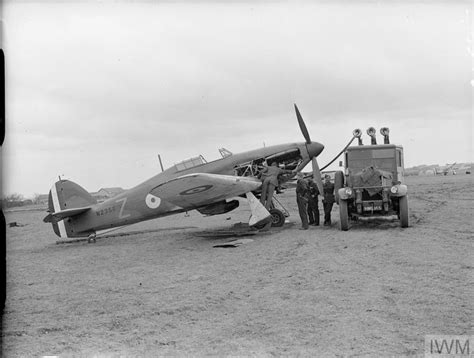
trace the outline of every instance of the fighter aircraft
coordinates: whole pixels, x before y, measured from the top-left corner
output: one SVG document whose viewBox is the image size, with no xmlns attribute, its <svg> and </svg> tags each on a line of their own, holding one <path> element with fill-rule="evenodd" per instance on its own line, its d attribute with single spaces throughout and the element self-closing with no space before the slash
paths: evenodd
<svg viewBox="0 0 474 358">
<path fill-rule="evenodd" d="M 228 150 L 221 150 L 222 158 L 208 163 L 200 156 L 178 163 L 140 184 L 114 197 L 99 203 L 84 189 L 73 181 L 59 179 L 52 187 L 49 193 L 48 214 L 43 221 L 51 224 L 56 235 L 64 239 L 82 237 L 89 237 L 89 242 L 94 242 L 96 234 L 102 231 L 160 217 L 189 211 L 195 209 L 204 215 L 215 215 L 225 213 L 235 209 L 240 205 L 238 200 L 228 200 L 239 196 L 247 198 L 251 211 L 249 226 L 256 226 L 266 221 L 281 220 L 281 212 L 275 209 L 267 210 L 259 201 L 254 194 L 258 195 L 262 182 L 256 177 L 264 163 L 270 164 L 276 161 L 279 165 L 296 172 L 300 171 L 312 160 L 314 178 L 322 178 L 316 158 L 324 148 L 322 144 L 311 141 L 308 131 L 296 104 L 294 104 L 297 120 L 306 142 L 275 145 L 232 155 Z M 322 193 L 322 180 L 316 180 Z"/>
<path fill-rule="evenodd" d="M 456 175 L 456 167 L 455 169 L 456 162 L 452 163 L 454 164 L 446 164 L 446 166 L 442 167 L 436 167 L 434 168 L 436 176 L 437 175 L 441 175 L 441 174 L 446 176 L 447 175 L 450 173 L 453 173 L 451 174 Z"/>
</svg>

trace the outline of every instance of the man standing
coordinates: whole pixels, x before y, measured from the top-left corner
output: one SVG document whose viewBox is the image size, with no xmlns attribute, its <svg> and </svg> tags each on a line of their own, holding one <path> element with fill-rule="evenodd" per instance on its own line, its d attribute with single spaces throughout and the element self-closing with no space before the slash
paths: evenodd
<svg viewBox="0 0 474 358">
<path fill-rule="evenodd" d="M 325 178 L 325 182 L 323 184 L 324 195 L 323 204 L 325 216 L 324 217 L 324 225 L 326 226 L 330 226 L 331 224 L 331 213 L 333 205 L 335 201 L 334 190 L 334 185 L 331 181 L 330 175 L 326 174 L 324 178 Z"/>
<path fill-rule="evenodd" d="M 278 179 L 279 175 L 293 173 L 290 171 L 282 169 L 277 166 L 277 162 L 272 162 L 271 166 L 266 166 L 261 173 L 262 187 L 261 199 L 260 200 L 267 210 L 269 211 L 272 200 L 273 194 L 275 189 L 279 184 Z"/>
<path fill-rule="evenodd" d="M 320 220 L 320 216 L 318 204 L 318 198 L 319 192 L 318 188 L 316 184 L 312 178 L 308 178 L 309 196 L 308 206 L 307 210 L 309 219 L 309 225 L 318 226 L 319 226 Z"/>
<path fill-rule="evenodd" d="M 297 204 L 300 217 L 302 222 L 302 226 L 299 230 L 308 230 L 308 220 L 307 209 L 309 194 L 309 190 L 307 181 L 303 177 L 303 173 L 297 173 L 297 184 L 296 188 Z"/>
</svg>

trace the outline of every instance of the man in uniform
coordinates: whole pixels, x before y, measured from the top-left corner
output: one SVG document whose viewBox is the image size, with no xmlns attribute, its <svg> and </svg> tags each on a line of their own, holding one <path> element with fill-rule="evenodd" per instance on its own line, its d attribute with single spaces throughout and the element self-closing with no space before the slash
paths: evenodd
<svg viewBox="0 0 474 358">
<path fill-rule="evenodd" d="M 309 194 L 309 190 L 307 181 L 303 177 L 303 173 L 297 173 L 297 184 L 296 188 L 297 204 L 300 217 L 302 222 L 302 226 L 299 230 L 308 230 L 308 220 L 307 209 Z"/>
<path fill-rule="evenodd" d="M 289 174 L 293 172 L 285 170 L 278 167 L 277 162 L 272 162 L 270 166 L 266 166 L 262 171 L 261 175 L 262 185 L 262 191 L 260 200 L 267 210 L 269 211 L 272 200 L 273 194 L 275 189 L 279 184 L 278 177 L 282 174 Z"/>
<path fill-rule="evenodd" d="M 331 213 L 333 205 L 335 201 L 334 190 L 334 185 L 331 181 L 330 175 L 326 174 L 324 178 L 325 178 L 325 182 L 323 184 L 323 189 L 324 193 L 323 204 L 325 216 L 324 217 L 324 225 L 326 226 L 330 226 L 331 224 Z"/>
<path fill-rule="evenodd" d="M 318 204 L 318 198 L 319 192 L 318 188 L 316 184 L 312 178 L 308 178 L 309 196 L 308 207 L 307 209 L 309 221 L 309 225 L 319 226 L 320 220 L 320 216 Z"/>
</svg>

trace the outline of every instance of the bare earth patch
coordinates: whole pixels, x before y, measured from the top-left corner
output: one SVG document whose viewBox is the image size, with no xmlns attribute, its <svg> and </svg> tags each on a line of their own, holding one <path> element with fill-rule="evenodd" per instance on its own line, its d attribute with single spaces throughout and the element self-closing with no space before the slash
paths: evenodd
<svg viewBox="0 0 474 358">
<path fill-rule="evenodd" d="M 99 239 L 94 245 L 83 242 L 58 245 L 50 226 L 41 222 L 44 213 L 36 211 L 6 213 L 6 223 L 14 221 L 27 225 L 7 229 L 7 301 L 3 319 L 2 342 L 3 357 L 50 355 L 122 356 L 191 355 L 197 356 L 250 355 L 356 356 L 423 355 L 425 334 L 473 335 L 473 183 L 470 175 L 408 178 L 411 228 L 402 229 L 397 222 L 355 223 L 347 233 L 337 230 L 338 206 L 333 207 L 333 227 L 312 227 L 307 231 L 300 231 L 294 193 L 286 192 L 282 199 L 290 211 L 293 224 L 264 235 L 254 235 L 244 244 L 230 248 L 212 247 L 237 238 L 200 235 L 215 230 L 227 230 L 235 224 L 248 221 L 249 212 L 244 202 L 237 211 L 214 217 L 204 218 L 197 213 L 183 214 L 141 223 L 119 231 L 116 236 Z"/>
</svg>

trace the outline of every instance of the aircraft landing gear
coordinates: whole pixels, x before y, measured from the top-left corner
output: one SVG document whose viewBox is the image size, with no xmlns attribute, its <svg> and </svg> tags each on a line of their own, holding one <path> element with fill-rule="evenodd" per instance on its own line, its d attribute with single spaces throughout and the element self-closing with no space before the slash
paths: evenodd
<svg viewBox="0 0 474 358">
<path fill-rule="evenodd" d="M 280 227 L 284 225 L 285 221 L 285 217 L 284 213 L 281 210 L 274 208 L 269 211 L 272 216 L 272 227 Z"/>
<path fill-rule="evenodd" d="M 267 230 L 271 227 L 282 227 L 284 224 L 286 219 L 285 215 L 282 211 L 278 209 L 273 207 L 269 211 L 271 215 L 270 219 L 264 222 L 257 225 L 255 225 L 255 228 L 259 230 L 263 230 L 263 229 Z"/>
<path fill-rule="evenodd" d="M 90 235 L 88 237 L 88 243 L 96 243 L 96 235 L 95 233 Z"/>
</svg>

